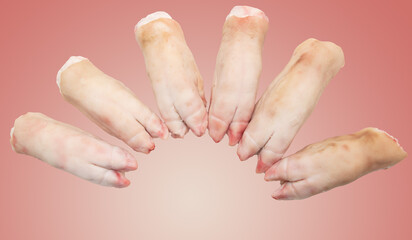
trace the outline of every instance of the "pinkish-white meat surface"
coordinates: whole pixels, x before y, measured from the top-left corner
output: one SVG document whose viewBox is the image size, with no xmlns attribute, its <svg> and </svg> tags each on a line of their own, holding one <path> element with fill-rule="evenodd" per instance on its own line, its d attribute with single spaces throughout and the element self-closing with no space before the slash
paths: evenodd
<svg viewBox="0 0 412 240">
<path fill-rule="evenodd" d="M 88 181 L 105 186 L 109 186 L 121 188 L 129 186 L 130 182 L 125 176 L 125 171 L 137 170 L 137 163 L 134 157 L 127 151 L 117 146 L 113 146 L 94 136 L 70 125 L 54 120 L 40 113 L 26 113 L 15 120 L 14 126 L 11 131 L 11 137 L 10 142 L 14 151 L 17 153 L 29 155 L 57 168 L 63 170 Z"/>
<path fill-rule="evenodd" d="M 260 75 L 262 68 L 262 49 L 265 37 L 268 27 L 268 19 L 262 11 L 256 8 L 245 6 L 235 6 L 228 15 L 223 27 L 223 34 L 219 51 L 217 57 L 209 113 L 209 134 L 214 141 L 218 142 L 227 134 L 229 138 L 229 144 L 233 146 L 238 143 L 251 118 L 255 104 L 256 94 Z"/>
<path fill-rule="evenodd" d="M 151 82 L 156 99 L 161 115 L 173 137 L 182 137 L 191 129 L 194 134 L 198 136 L 203 135 L 207 127 L 207 117 L 206 104 L 203 87 L 203 80 L 196 64 L 192 53 L 186 43 L 184 35 L 179 23 L 174 20 L 166 12 L 156 12 L 140 20 L 135 29 L 135 33 L 136 39 L 143 53 L 146 65 L 146 69 Z"/>
<path fill-rule="evenodd" d="M 169 134 L 166 126 L 157 115 L 153 112 L 136 97 L 134 93 L 121 82 L 107 75 L 97 68 L 92 62 L 85 58 L 81 57 L 71 57 L 58 73 L 57 82 L 61 93 L 65 100 L 73 105 L 94 122 L 108 133 L 120 139 L 136 151 L 146 153 L 151 151 L 156 147 L 151 137 L 157 137 L 166 138 Z"/>
<path fill-rule="evenodd" d="M 386 169 L 396 164 L 408 156 L 407 154 L 397 142 L 396 140 L 385 132 L 375 128 L 366 128 L 356 133 L 332 138 L 325 140 L 308 146 L 296 153 L 282 159 L 272 166 L 265 174 L 265 180 L 270 181 L 281 181 L 281 186 L 273 193 L 272 197 L 279 200 L 286 200 L 303 199 L 354 181 L 360 177 L 373 171 L 381 169 Z"/>
<path fill-rule="evenodd" d="M 263 173 L 276 162 L 281 159 L 298 131 L 312 112 L 326 85 L 344 65 L 344 56 L 341 48 L 333 43 L 314 39 L 308 39 L 302 43 L 296 48 L 290 61 L 278 76 L 275 78 L 256 105 L 252 118 L 245 131 L 239 144 L 237 152 L 240 159 L 245 160 L 256 154 L 258 155 L 258 161 L 256 172 Z"/>
</svg>

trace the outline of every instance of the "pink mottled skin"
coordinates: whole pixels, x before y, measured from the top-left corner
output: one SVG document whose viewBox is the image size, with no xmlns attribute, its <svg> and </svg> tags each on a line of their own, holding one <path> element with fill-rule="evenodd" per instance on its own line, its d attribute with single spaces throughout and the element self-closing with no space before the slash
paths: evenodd
<svg viewBox="0 0 412 240">
<path fill-rule="evenodd" d="M 155 114 L 136 97 L 131 90 L 119 81 L 112 78 L 101 71 L 88 60 L 84 60 L 73 64 L 61 73 L 60 91 L 65 100 L 66 100 L 77 108 L 94 122 L 107 132 L 123 141 L 136 151 L 148 154 L 155 146 L 152 137 L 156 137 L 167 138 L 168 132 L 166 125 L 162 122 L 160 118 Z"/>
<path fill-rule="evenodd" d="M 391 136 L 382 131 L 375 128 L 366 128 L 356 133 L 332 138 L 325 140 L 308 146 L 296 153 L 282 159 L 272 166 L 265 174 L 265 180 L 270 181 L 281 181 L 281 186 L 273 193 L 272 197 L 279 200 L 284 200 L 303 199 L 354 181 L 360 177 L 374 171 L 381 169 L 386 169 L 396 164 L 407 157 L 407 153 L 395 142 Z"/>
<path fill-rule="evenodd" d="M 258 153 L 258 161 L 256 172 L 260 173 L 264 172 L 275 163 L 280 160 L 300 128 L 312 112 L 325 87 L 344 64 L 344 56 L 340 47 L 330 42 L 321 41 L 314 39 L 308 39 L 301 44 L 296 48 L 290 61 L 282 71 L 270 85 L 256 105 L 251 120 L 243 134 L 237 152 L 240 160 L 245 160 Z"/>
<path fill-rule="evenodd" d="M 226 133 L 229 138 L 229 145 L 233 146 L 238 143 L 251 118 L 254 108 L 258 83 L 262 68 L 262 49 L 265 37 L 268 27 L 268 22 L 267 18 L 263 12 L 254 13 L 251 15 L 250 7 L 234 7 L 242 10 L 249 15 L 245 17 L 229 16 L 225 22 L 223 28 L 223 34 L 219 51 L 217 57 L 209 111 L 209 134 L 215 142 L 220 142 Z"/>
<path fill-rule="evenodd" d="M 143 53 L 147 72 L 152 84 L 153 89 L 161 115 L 173 137 L 178 138 L 183 138 L 190 128 L 196 136 L 202 136 L 206 130 L 207 126 L 207 119 L 206 102 L 203 87 L 203 80 L 190 50 L 186 43 L 183 32 L 178 22 L 172 19 L 166 18 L 158 18 L 140 26 L 135 29 L 136 39 Z"/>
<path fill-rule="evenodd" d="M 18 153 L 29 155 L 39 159 L 55 167 L 63 170 L 91 182 L 105 186 L 109 186 L 121 188 L 129 186 L 130 182 L 125 176 L 125 171 L 137 170 L 137 163 L 133 156 L 124 149 L 111 145 L 96 137 L 79 129 L 61 122 L 59 122 L 39 113 L 27 113 L 16 119 L 14 126 L 14 131 L 11 137 L 10 142 L 14 150 Z"/>
</svg>

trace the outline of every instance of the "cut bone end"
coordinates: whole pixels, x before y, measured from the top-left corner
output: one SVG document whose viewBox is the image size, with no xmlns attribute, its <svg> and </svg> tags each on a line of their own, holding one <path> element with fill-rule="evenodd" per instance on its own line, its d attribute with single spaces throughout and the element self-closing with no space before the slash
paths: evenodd
<svg viewBox="0 0 412 240">
<path fill-rule="evenodd" d="M 228 16 L 227 15 L 226 20 L 232 16 L 237 16 L 235 17 L 243 18 L 251 16 L 259 16 L 264 18 L 268 21 L 269 21 L 267 17 L 264 13 L 264 12 L 257 8 L 252 7 L 248 6 L 234 6 Z"/>
<path fill-rule="evenodd" d="M 402 148 L 397 139 L 385 131 L 377 128 L 375 128 L 371 127 L 366 129 L 374 131 L 376 132 L 391 140 L 391 141 L 395 143 L 396 147 L 394 148 L 390 146 L 386 147 L 381 147 L 385 149 L 385 154 L 383 154 L 384 158 L 383 161 L 377 161 L 375 170 L 378 169 L 387 169 L 393 166 L 404 159 L 408 156 L 407 152 Z M 387 144 L 387 142 L 384 143 Z"/>
<path fill-rule="evenodd" d="M 375 128 L 375 130 L 376 130 L 383 133 L 394 141 L 401 150 L 404 151 L 404 150 L 400 144 L 399 143 L 398 139 L 397 139 L 385 131 L 378 128 Z"/>
<path fill-rule="evenodd" d="M 72 64 L 77 63 L 84 60 L 88 60 L 88 59 L 81 56 L 71 56 L 65 63 L 58 72 L 57 75 L 57 79 L 56 81 L 59 88 L 60 90 L 60 86 L 61 76 L 62 72 L 72 65 Z"/>
<path fill-rule="evenodd" d="M 156 20 L 160 18 L 165 18 L 172 19 L 172 17 L 167 13 L 163 11 L 158 11 L 153 13 L 152 13 L 143 18 L 137 23 L 135 27 L 135 31 L 140 27 L 152 21 Z"/>
<path fill-rule="evenodd" d="M 11 141 L 10 139 L 12 149 L 15 153 L 16 151 L 13 143 L 14 141 L 14 135 L 13 137 L 14 131 L 14 125 L 11 129 L 10 133 Z"/>
</svg>

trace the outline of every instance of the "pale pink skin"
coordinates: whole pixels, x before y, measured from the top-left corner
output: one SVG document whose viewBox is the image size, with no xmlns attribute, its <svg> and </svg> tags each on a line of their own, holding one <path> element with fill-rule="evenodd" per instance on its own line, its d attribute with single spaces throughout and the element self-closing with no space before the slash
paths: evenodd
<svg viewBox="0 0 412 240">
<path fill-rule="evenodd" d="M 273 181 L 277 180 L 281 181 L 281 186 L 273 193 L 272 197 L 279 200 L 284 200 L 303 199 L 354 181 L 364 175 L 376 170 L 389 168 L 407 157 L 407 153 L 402 149 L 395 139 L 384 132 L 375 128 L 366 128 L 353 134 L 331 138 L 308 146 L 298 152 L 279 161 L 266 171 L 264 180 Z"/>
<path fill-rule="evenodd" d="M 151 137 L 167 138 L 168 131 L 166 126 L 159 117 L 155 114 L 135 96 L 133 92 L 129 89 L 121 82 L 105 74 L 88 60 L 84 60 L 71 65 L 61 73 L 60 90 L 64 99 L 73 105 L 104 130 L 110 134 L 120 139 L 136 151 L 144 153 L 148 153 L 156 147 Z"/>
<path fill-rule="evenodd" d="M 206 104 L 203 87 L 203 80 L 190 50 L 186 43 L 183 32 L 179 24 L 175 20 L 167 18 L 158 18 L 135 29 L 135 33 L 136 39 L 143 53 L 146 65 L 147 72 L 152 84 L 156 99 L 161 115 L 173 137 L 182 137 L 187 133 L 190 128 L 195 135 L 199 136 L 203 135 L 207 127 L 207 117 Z"/>
<path fill-rule="evenodd" d="M 229 145 L 234 145 L 238 143 L 251 118 L 255 104 L 255 101 L 258 83 L 262 68 L 262 49 L 265 37 L 268 27 L 268 21 L 263 12 L 252 15 L 247 14 L 250 10 L 250 7 L 236 7 L 245 10 L 246 17 L 229 16 L 225 22 L 223 29 L 223 34 L 221 43 L 217 58 L 209 112 L 209 134 L 215 142 L 219 142 L 227 132 L 229 139 Z"/>
<path fill-rule="evenodd" d="M 239 144 L 237 152 L 240 160 L 245 160 L 258 153 L 258 162 L 256 170 L 257 173 L 263 173 L 276 162 L 281 159 L 298 131 L 309 116 L 314 108 L 325 87 L 344 64 L 344 56 L 341 48 L 330 42 L 319 41 L 315 39 L 308 39 L 301 44 L 296 48 L 290 61 L 278 76 L 270 85 L 256 105 L 252 118 L 245 131 Z"/>
<path fill-rule="evenodd" d="M 63 170 L 91 182 L 105 186 L 109 186 L 121 188 L 129 186 L 130 182 L 125 176 L 124 172 L 137 169 L 137 163 L 133 156 L 125 150 L 116 146 L 113 146 L 94 136 L 70 125 L 54 120 L 40 113 L 26 113 L 15 120 L 14 129 L 11 136 L 10 142 L 15 152 L 35 157 L 55 167 Z"/>
</svg>

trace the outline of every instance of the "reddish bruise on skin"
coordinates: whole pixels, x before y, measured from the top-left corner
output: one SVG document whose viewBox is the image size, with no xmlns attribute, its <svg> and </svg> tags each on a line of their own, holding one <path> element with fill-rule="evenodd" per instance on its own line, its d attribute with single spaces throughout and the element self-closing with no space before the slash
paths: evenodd
<svg viewBox="0 0 412 240">
<path fill-rule="evenodd" d="M 121 174 L 119 172 L 115 171 L 115 173 L 117 177 L 118 181 L 122 180 L 121 179 Z"/>
<path fill-rule="evenodd" d="M 226 122 L 225 122 L 219 118 L 212 115 L 211 114 L 209 121 L 210 122 L 208 126 L 213 125 L 215 129 L 222 129 L 227 127 L 227 126 Z M 218 142 L 222 139 L 218 139 L 215 137 L 214 139 L 212 136 L 212 139 L 216 142 Z M 209 130 L 210 132 L 210 127 Z"/>
<path fill-rule="evenodd" d="M 219 119 L 219 120 L 215 117 L 213 116 L 211 120 L 210 121 L 210 122 L 214 122 L 214 124 L 216 127 L 216 128 L 220 129 L 225 127 L 226 125 L 226 123 L 222 121 Z"/>
<path fill-rule="evenodd" d="M 162 123 L 161 125 L 161 129 L 159 131 L 160 135 L 159 135 L 162 139 L 166 139 L 167 138 L 169 133 L 168 129 L 166 125 Z"/>
<path fill-rule="evenodd" d="M 24 147 L 17 147 L 17 139 L 15 135 L 13 133 L 11 140 L 11 144 L 14 150 L 17 151 L 18 151 L 24 154 L 27 154 L 28 152 L 27 148 L 23 146 Z"/>
<path fill-rule="evenodd" d="M 130 183 L 130 181 L 129 180 L 124 178 L 119 172 L 115 171 L 114 171 L 116 175 L 117 179 L 117 183 L 116 184 L 120 186 L 125 187 L 129 185 Z"/>
<path fill-rule="evenodd" d="M 283 183 L 280 189 L 273 194 L 272 196 L 274 199 L 279 200 L 286 199 L 287 197 L 284 192 L 284 188 L 286 187 L 286 183 Z"/>
<path fill-rule="evenodd" d="M 160 120 L 157 120 L 156 123 L 157 126 L 160 126 L 160 130 L 157 131 L 156 134 L 158 137 L 162 137 L 165 133 L 164 132 L 163 125 Z"/>
<path fill-rule="evenodd" d="M 122 182 L 123 184 L 123 179 L 120 173 L 116 171 L 115 172 L 117 179 L 117 184 L 121 186 L 123 185 Z"/>
<path fill-rule="evenodd" d="M 105 126 L 110 127 L 112 123 L 109 117 L 101 117 L 101 120 Z"/>
<path fill-rule="evenodd" d="M 165 131 L 162 121 L 159 119 L 155 119 L 153 123 L 155 124 L 153 125 L 160 126 L 160 130 L 157 131 L 156 134 L 159 138 L 160 137 L 164 136 L 165 132 Z"/>
<path fill-rule="evenodd" d="M 256 173 L 261 173 L 265 172 L 263 170 L 268 167 L 263 163 L 263 161 L 261 159 L 260 155 L 258 155 L 258 160 L 256 168 Z"/>
<path fill-rule="evenodd" d="M 148 152 L 149 153 L 155 149 L 155 146 L 154 142 L 151 141 L 151 144 L 149 148 L 147 148 Z"/>
<path fill-rule="evenodd" d="M 228 133 L 229 140 L 229 144 L 232 145 L 236 144 L 239 140 L 239 136 L 240 134 L 238 132 L 234 133 L 233 132 L 231 129 L 229 129 L 227 135 Z"/>
<path fill-rule="evenodd" d="M 234 123 L 232 122 L 227 132 L 229 139 L 229 145 L 233 146 L 239 142 L 242 137 L 243 133 L 247 127 L 248 123 L 244 122 L 236 122 Z M 236 124 L 240 127 L 234 128 L 238 130 L 236 131 L 234 131 L 232 126 L 233 126 L 232 124 Z"/>
<path fill-rule="evenodd" d="M 140 145 L 133 148 L 135 151 L 140 152 L 146 154 L 148 154 L 155 149 L 155 145 L 152 141 L 150 144 L 150 146 L 142 146 Z"/>
<path fill-rule="evenodd" d="M 343 145 L 344 150 L 349 151 L 349 146 L 346 144 Z"/>
</svg>

